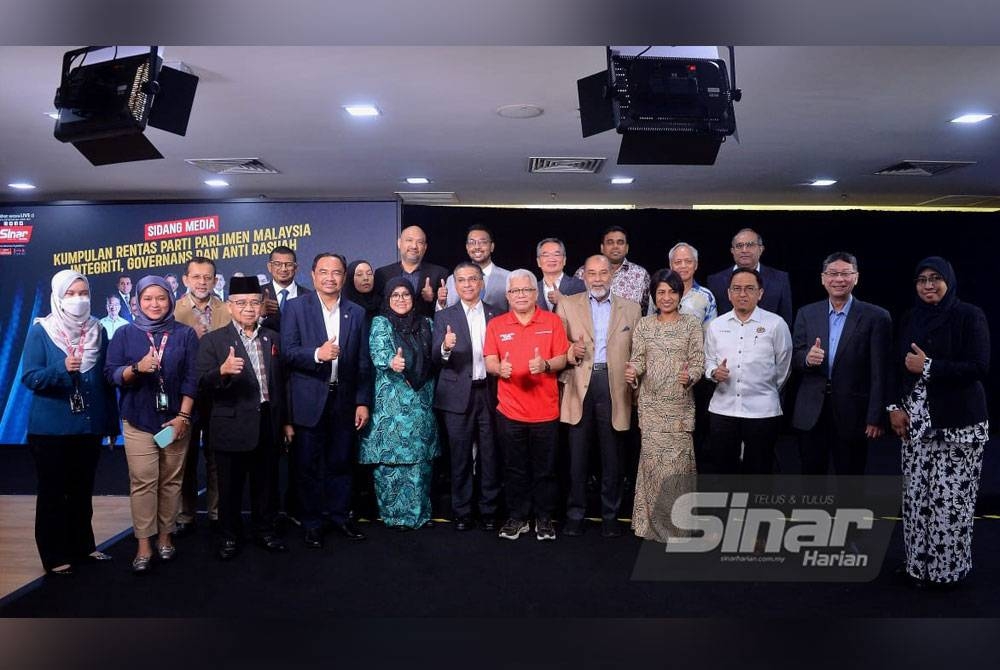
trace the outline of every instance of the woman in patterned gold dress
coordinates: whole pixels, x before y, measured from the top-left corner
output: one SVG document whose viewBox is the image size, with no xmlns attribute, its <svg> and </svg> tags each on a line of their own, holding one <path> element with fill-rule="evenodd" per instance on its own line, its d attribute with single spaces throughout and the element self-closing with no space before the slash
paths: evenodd
<svg viewBox="0 0 1000 670">
<path fill-rule="evenodd" d="M 703 330 L 698 318 L 678 312 L 684 284 L 677 273 L 664 269 L 655 272 L 650 285 L 650 296 L 657 310 L 656 314 L 641 319 L 633 335 L 632 353 L 626 376 L 630 383 L 638 384 L 638 412 L 642 443 L 636 485 L 632 527 L 637 536 L 664 543 L 673 530 L 668 521 L 673 502 L 684 486 L 684 475 L 696 475 L 692 433 L 694 428 L 695 410 L 692 388 L 701 376 L 704 368 Z"/>
</svg>

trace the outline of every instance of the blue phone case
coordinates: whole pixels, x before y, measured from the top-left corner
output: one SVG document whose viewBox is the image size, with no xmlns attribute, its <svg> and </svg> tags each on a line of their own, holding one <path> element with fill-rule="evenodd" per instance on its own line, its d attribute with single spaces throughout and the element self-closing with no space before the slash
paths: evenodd
<svg viewBox="0 0 1000 670">
<path fill-rule="evenodd" d="M 174 426 L 167 426 L 153 436 L 156 444 L 161 448 L 165 448 L 174 441 Z"/>
</svg>

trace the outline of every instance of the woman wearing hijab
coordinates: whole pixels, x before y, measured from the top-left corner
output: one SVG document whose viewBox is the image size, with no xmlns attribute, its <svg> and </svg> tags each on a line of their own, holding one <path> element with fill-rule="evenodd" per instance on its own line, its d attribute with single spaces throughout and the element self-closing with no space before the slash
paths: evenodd
<svg viewBox="0 0 1000 670">
<path fill-rule="evenodd" d="M 113 438 L 118 434 L 118 417 L 114 389 L 103 377 L 103 367 L 108 345 L 105 331 L 91 314 L 89 282 L 85 276 L 71 270 L 61 270 L 51 280 L 50 314 L 35 321 L 28 331 L 22 359 L 22 383 L 33 392 L 29 414 L 27 440 L 36 464 L 38 479 L 35 527 L 35 538 L 42 564 L 48 575 L 71 575 L 74 564 L 92 560 L 109 560 L 110 556 L 96 551 L 92 526 L 92 494 L 100 444 L 104 435 Z"/>
<path fill-rule="evenodd" d="M 904 316 L 900 326 L 894 370 L 897 380 L 898 403 L 889 406 L 892 429 L 902 440 L 902 470 L 906 481 L 903 496 L 904 541 L 906 552 L 905 571 L 915 585 L 955 585 L 970 572 L 973 517 L 982 467 L 984 446 L 988 439 L 988 413 L 983 382 L 988 376 L 990 349 L 988 325 L 982 309 L 959 300 L 955 275 L 950 263 L 940 257 L 928 257 L 916 265 L 916 306 Z"/>
<path fill-rule="evenodd" d="M 196 362 L 198 339 L 195 330 L 174 320 L 174 299 L 166 280 L 157 276 L 145 276 L 137 284 L 138 305 L 132 323 L 116 332 L 109 347 L 105 370 L 106 377 L 120 387 L 120 404 L 130 478 L 130 501 L 135 536 L 138 540 L 138 550 L 131 567 L 136 574 L 148 572 L 153 552 L 151 537 L 157 536 L 159 558 L 165 562 L 174 558 L 176 551 L 171 535 L 175 528 L 185 456 L 188 445 L 193 403 L 197 388 Z M 173 435 L 162 434 L 158 441 L 154 436 L 170 428 Z"/>
<path fill-rule="evenodd" d="M 381 516 L 387 526 L 402 529 L 412 529 L 431 525 L 430 486 L 433 460 L 439 453 L 437 426 L 432 408 L 435 382 L 431 353 L 432 321 L 417 314 L 414 304 L 414 289 L 406 278 L 400 277 L 387 282 L 382 314 L 373 319 L 370 337 L 370 353 L 375 369 L 374 409 L 371 420 L 361 437 L 360 462 L 374 464 L 375 491 Z"/>
<path fill-rule="evenodd" d="M 362 307 L 365 311 L 369 324 L 379 312 L 380 306 L 379 297 L 374 290 L 374 272 L 370 263 L 365 260 L 357 260 L 348 265 L 345 284 L 342 292 L 346 298 Z"/>
</svg>

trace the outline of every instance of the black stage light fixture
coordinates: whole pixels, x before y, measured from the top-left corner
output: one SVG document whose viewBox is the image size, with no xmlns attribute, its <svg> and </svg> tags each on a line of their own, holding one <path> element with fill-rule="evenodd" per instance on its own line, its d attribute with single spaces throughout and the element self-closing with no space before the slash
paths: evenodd
<svg viewBox="0 0 1000 670">
<path fill-rule="evenodd" d="M 630 55 L 607 47 L 608 69 L 577 81 L 583 137 L 615 128 L 622 137 L 617 164 L 670 164 L 713 165 L 721 143 L 736 131 L 733 103 L 741 98 L 741 91 L 735 87 L 735 72 L 731 88 L 726 62 L 721 59 L 644 55 L 649 49 Z M 730 46 L 730 62 L 733 63 L 733 50 Z"/>
<path fill-rule="evenodd" d="M 71 142 L 94 166 L 160 158 L 164 157 L 143 134 L 147 125 L 180 135 L 185 135 L 199 77 L 163 65 L 156 46 L 150 47 L 148 52 L 118 57 L 118 47 L 89 46 L 64 53 L 61 82 L 55 97 L 55 105 L 59 114 L 53 134 L 62 142 Z M 87 63 L 87 57 L 103 50 L 114 48 L 114 54 L 111 58 Z"/>
</svg>

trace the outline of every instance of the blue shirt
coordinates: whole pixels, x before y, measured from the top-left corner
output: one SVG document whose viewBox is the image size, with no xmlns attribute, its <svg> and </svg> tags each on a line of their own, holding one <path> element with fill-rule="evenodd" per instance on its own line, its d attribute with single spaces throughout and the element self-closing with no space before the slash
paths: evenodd
<svg viewBox="0 0 1000 670">
<path fill-rule="evenodd" d="M 603 301 L 599 301 L 591 295 L 589 299 L 594 330 L 594 340 L 595 344 L 594 363 L 607 363 L 607 357 L 606 347 L 607 347 L 608 330 L 611 312 L 611 296 L 610 293 Z"/>
<path fill-rule="evenodd" d="M 828 377 L 832 377 L 832 373 L 837 349 L 842 333 L 845 322 L 853 302 L 853 296 L 849 296 L 848 301 L 840 311 L 836 311 L 834 307 L 830 303 L 828 312 L 829 324 L 829 341 L 827 349 L 828 373 Z"/>
</svg>

